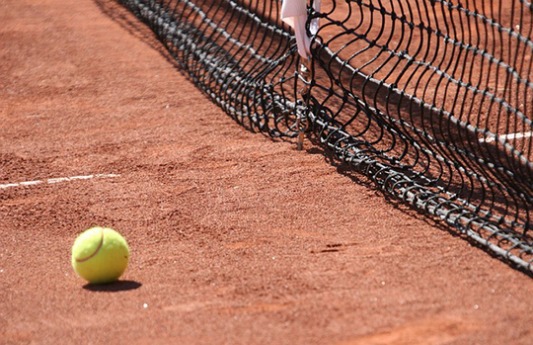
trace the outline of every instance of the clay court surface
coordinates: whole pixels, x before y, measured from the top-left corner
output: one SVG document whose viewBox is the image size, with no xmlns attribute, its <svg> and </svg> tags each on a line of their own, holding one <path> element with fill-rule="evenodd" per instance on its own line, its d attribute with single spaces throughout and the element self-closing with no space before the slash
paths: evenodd
<svg viewBox="0 0 533 345">
<path fill-rule="evenodd" d="M 155 40 L 105 13 L 114 6 L 106 1 L 10 0 L 0 2 L 0 303 L 0 344 L 331 344 L 348 345 L 405 344 L 530 344 L 533 336 L 533 282 L 530 277 L 510 267 L 429 220 L 385 198 L 363 178 L 331 163 L 327 154 L 307 141 L 305 151 L 296 151 L 295 145 L 245 131 L 214 105 L 159 51 Z M 112 226 L 126 236 L 132 250 L 130 265 L 120 283 L 102 287 L 90 287 L 74 274 L 70 264 L 70 248 L 77 234 L 92 225 Z"/>
</svg>

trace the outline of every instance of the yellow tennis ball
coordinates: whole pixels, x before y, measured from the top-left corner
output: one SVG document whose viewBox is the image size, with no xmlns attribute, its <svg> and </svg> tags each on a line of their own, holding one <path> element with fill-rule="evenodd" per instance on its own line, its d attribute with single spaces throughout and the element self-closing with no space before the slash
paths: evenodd
<svg viewBox="0 0 533 345">
<path fill-rule="evenodd" d="M 77 274 L 89 282 L 95 284 L 109 283 L 117 280 L 123 273 L 127 267 L 129 258 L 129 248 L 125 239 L 116 231 L 110 228 L 100 227 L 94 227 L 85 231 L 78 236 L 73 244 L 71 261 L 74 269 Z"/>
</svg>

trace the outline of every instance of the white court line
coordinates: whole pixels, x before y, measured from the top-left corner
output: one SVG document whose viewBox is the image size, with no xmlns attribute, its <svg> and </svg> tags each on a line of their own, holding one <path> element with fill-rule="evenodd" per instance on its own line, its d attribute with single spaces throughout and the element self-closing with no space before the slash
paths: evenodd
<svg viewBox="0 0 533 345">
<path fill-rule="evenodd" d="M 533 132 L 529 132 L 521 133 L 523 132 L 519 132 L 517 133 L 511 133 L 502 135 L 498 135 L 498 140 L 502 143 L 506 143 L 504 142 L 508 139 L 519 139 L 528 138 L 533 136 Z M 496 140 L 496 136 L 492 135 L 492 134 L 485 138 L 480 138 L 479 141 L 481 143 L 485 143 L 483 142 L 489 143 L 493 142 Z"/>
<path fill-rule="evenodd" d="M 98 178 L 110 178 L 119 177 L 119 174 L 95 174 L 91 175 L 75 176 L 70 177 L 52 178 L 44 180 L 26 181 L 16 183 L 0 184 L 0 189 L 4 189 L 25 186 L 31 186 L 43 184 L 53 184 L 57 183 L 73 181 L 78 180 L 86 180 Z"/>
</svg>

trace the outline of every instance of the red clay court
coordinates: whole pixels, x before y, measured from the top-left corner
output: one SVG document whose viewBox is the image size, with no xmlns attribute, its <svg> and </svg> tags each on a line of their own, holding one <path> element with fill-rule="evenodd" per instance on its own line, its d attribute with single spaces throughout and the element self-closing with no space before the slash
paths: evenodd
<svg viewBox="0 0 533 345">
<path fill-rule="evenodd" d="M 400 344 L 530 344 L 533 336 L 533 279 L 482 251 L 440 225 L 386 197 L 365 178 L 331 163 L 327 154 L 306 140 L 304 151 L 297 151 L 294 144 L 246 131 L 215 105 L 163 54 L 156 40 L 128 29 L 102 7 L 107 1 L 9 0 L 0 3 L 0 193 L 0 344 L 322 344 L 355 345 Z M 132 252 L 130 264 L 121 282 L 103 286 L 87 286 L 72 270 L 69 251 L 76 235 L 94 224 L 116 228 L 127 238 Z M 132 14 L 125 19 L 136 22 Z"/>
</svg>

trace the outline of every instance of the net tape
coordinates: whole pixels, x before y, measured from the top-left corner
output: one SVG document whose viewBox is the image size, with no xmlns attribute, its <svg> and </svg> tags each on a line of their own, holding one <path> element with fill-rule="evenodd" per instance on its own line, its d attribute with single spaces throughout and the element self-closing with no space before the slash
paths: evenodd
<svg viewBox="0 0 533 345">
<path fill-rule="evenodd" d="M 311 38 L 310 77 L 302 73 L 293 32 L 280 18 L 281 1 L 225 0 L 118 0 L 151 28 L 181 68 L 190 76 L 191 80 L 234 119 L 249 130 L 262 132 L 276 138 L 293 140 L 305 126 L 309 136 L 334 153 L 337 158 L 368 177 L 384 191 L 424 213 L 441 219 L 485 249 L 530 274 L 533 270 L 533 240 L 530 229 L 530 218 L 533 190 L 533 124 L 533 5 L 525 0 L 482 1 L 402 0 L 323 0 L 321 9 L 309 8 L 308 24 L 320 20 L 320 28 Z"/>
</svg>

